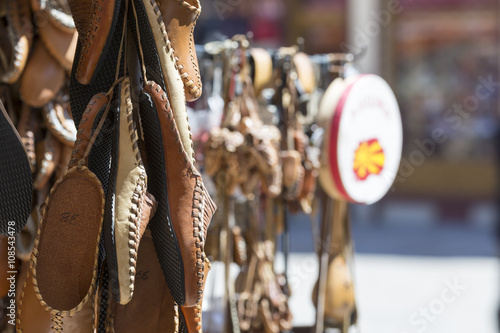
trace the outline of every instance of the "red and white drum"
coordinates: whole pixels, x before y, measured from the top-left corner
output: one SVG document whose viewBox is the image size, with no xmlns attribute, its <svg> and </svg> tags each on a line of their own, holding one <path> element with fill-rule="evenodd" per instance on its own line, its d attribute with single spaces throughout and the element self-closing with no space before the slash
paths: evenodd
<svg viewBox="0 0 500 333">
<path fill-rule="evenodd" d="M 371 204 L 377 202 L 389 191 L 397 174 L 401 158 L 403 137 L 400 111 L 395 96 L 388 84 L 381 77 L 374 75 L 361 75 L 344 80 L 338 78 L 328 88 L 321 102 L 318 122 L 325 128 L 323 147 L 322 165 L 320 172 L 320 182 L 325 191 L 334 198 L 360 204 Z"/>
</svg>

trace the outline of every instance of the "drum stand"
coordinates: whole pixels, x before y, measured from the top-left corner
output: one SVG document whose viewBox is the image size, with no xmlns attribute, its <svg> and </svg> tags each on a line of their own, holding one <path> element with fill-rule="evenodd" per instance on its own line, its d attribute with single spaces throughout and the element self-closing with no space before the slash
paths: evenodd
<svg viewBox="0 0 500 333">
<path fill-rule="evenodd" d="M 316 299 L 316 323 L 312 333 L 323 333 L 328 328 L 334 328 L 339 329 L 341 333 L 348 333 L 352 323 L 355 306 L 352 311 L 347 311 L 344 316 L 342 323 L 333 322 L 325 317 L 326 307 L 326 298 L 333 295 L 327 295 L 328 271 L 332 245 L 341 239 L 342 252 L 345 252 L 347 269 L 352 270 L 350 266 L 352 262 L 352 252 L 350 226 L 350 218 L 348 212 L 348 203 L 346 202 L 330 198 L 321 188 L 319 192 L 321 200 L 320 233 L 315 232 L 315 243 L 319 243 L 317 247 L 317 251 L 319 255 L 319 272 L 318 285 Z"/>
</svg>

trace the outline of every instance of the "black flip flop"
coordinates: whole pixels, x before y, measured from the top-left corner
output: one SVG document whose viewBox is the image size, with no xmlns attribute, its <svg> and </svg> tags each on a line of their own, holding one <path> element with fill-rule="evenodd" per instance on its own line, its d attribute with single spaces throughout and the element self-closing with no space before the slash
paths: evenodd
<svg viewBox="0 0 500 333">
<path fill-rule="evenodd" d="M 21 231 L 27 222 L 31 210 L 33 190 L 33 181 L 30 163 L 25 148 L 17 131 L 11 121 L 1 101 L 0 102 L 0 156 L 2 156 L 0 163 L 0 198 L 1 202 L 0 209 L 0 233 L 7 236 L 13 236 Z"/>
</svg>

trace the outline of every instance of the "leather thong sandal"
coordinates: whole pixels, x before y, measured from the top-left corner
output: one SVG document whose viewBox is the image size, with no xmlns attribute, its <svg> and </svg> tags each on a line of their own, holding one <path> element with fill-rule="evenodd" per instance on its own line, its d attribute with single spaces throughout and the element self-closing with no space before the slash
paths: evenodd
<svg viewBox="0 0 500 333">
<path fill-rule="evenodd" d="M 116 79 L 116 65 L 120 58 L 120 44 L 122 39 L 126 0 L 68 0 L 78 34 L 78 38 L 70 81 L 70 99 L 73 118 L 77 127 L 87 105 L 94 95 L 104 91 L 108 91 Z"/>
<path fill-rule="evenodd" d="M 104 209 L 104 193 L 100 181 L 87 167 L 88 154 L 103 124 L 109 109 L 108 98 L 105 94 L 98 94 L 91 100 L 80 125 L 74 151 L 74 157 L 70 163 L 70 168 L 61 180 L 57 180 L 41 210 L 42 214 L 30 262 L 30 272 L 36 296 L 42 305 L 52 316 L 54 330 L 62 329 L 65 317 L 71 317 L 92 303 L 96 285 L 98 257 Z M 102 108 L 106 108 L 97 128 L 91 136 L 94 119 Z"/>
<path fill-rule="evenodd" d="M 170 283 L 176 282 L 182 292 L 181 294 L 173 292 L 176 300 L 181 307 L 191 307 L 200 303 L 203 295 L 205 271 L 205 264 L 208 260 L 204 251 L 207 230 L 216 208 L 202 181 L 201 174 L 197 171 L 183 146 L 175 119 L 166 95 L 158 84 L 149 81 L 143 90 L 150 96 L 155 106 L 161 129 L 164 152 L 164 158 L 168 199 L 169 215 L 176 238 L 171 239 L 178 242 L 175 247 L 179 249 L 182 260 L 181 261 L 184 279 L 180 281 L 172 281 L 168 275 L 168 269 L 166 276 Z M 154 238 L 155 229 L 152 229 Z"/>
<path fill-rule="evenodd" d="M 112 226 L 105 221 L 105 239 L 107 247 L 107 264 L 111 285 L 111 289 L 115 300 L 121 304 L 127 304 L 132 298 L 134 290 L 137 255 L 140 242 L 149 221 L 150 215 L 156 206 L 156 200 L 151 194 L 147 193 L 147 175 L 138 149 L 136 128 L 133 116 L 133 108 L 130 95 L 130 80 L 126 77 L 119 85 L 117 99 L 119 103 L 119 123 L 115 145 L 118 149 L 114 155 L 116 159 L 116 172 L 113 176 L 114 190 L 107 193 L 114 193 L 114 198 L 109 199 L 114 202 L 111 206 L 113 213 Z"/>
<path fill-rule="evenodd" d="M 178 69 L 175 53 L 168 35 L 160 9 L 155 0 L 134 0 L 132 3 L 132 10 L 128 12 L 134 16 L 130 25 L 133 31 L 133 35 L 137 40 L 138 52 L 146 69 L 147 77 L 144 82 L 150 80 L 158 84 L 168 97 L 183 146 L 190 158 L 194 161 L 194 153 L 191 133 L 187 115 L 186 100 L 184 92 L 184 85 Z"/>
<path fill-rule="evenodd" d="M 184 84 L 186 100 L 190 102 L 197 100 L 202 95 L 202 83 L 198 63 L 193 33 L 198 19 L 201 13 L 201 5 L 199 0 L 157 0 L 171 46 L 175 62 Z"/>
<path fill-rule="evenodd" d="M 0 187 L 0 199 L 3 201 L 0 209 L 0 233 L 4 235 L 8 235 L 12 236 L 22 230 L 28 219 L 31 209 L 33 186 L 31 167 L 24 145 L 18 133 L 10 119 L 1 101 L 0 102 L 0 139 L 1 145 L 0 152 L 2 159 L 0 163 L 0 180 L 2 184 Z"/>
</svg>

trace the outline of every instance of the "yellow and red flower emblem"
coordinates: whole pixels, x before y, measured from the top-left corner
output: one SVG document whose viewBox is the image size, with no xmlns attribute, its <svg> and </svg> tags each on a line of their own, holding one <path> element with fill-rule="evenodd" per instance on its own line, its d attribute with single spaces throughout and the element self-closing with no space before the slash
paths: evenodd
<svg viewBox="0 0 500 333">
<path fill-rule="evenodd" d="M 356 150 L 354 160 L 353 170 L 358 180 L 362 181 L 367 179 L 369 175 L 376 175 L 380 174 L 384 166 L 385 160 L 385 156 L 384 151 L 379 142 L 378 139 L 371 139 L 366 141 L 360 142 L 359 146 Z"/>
</svg>

